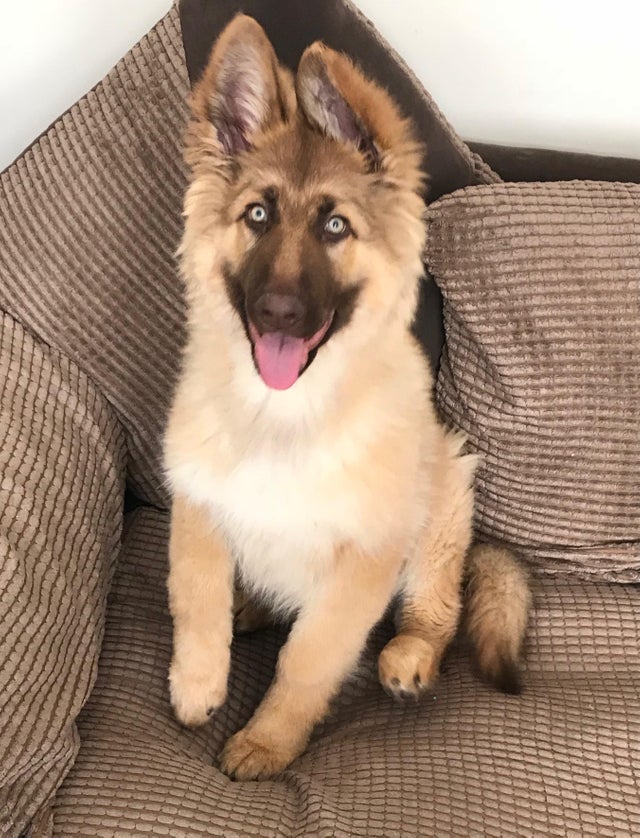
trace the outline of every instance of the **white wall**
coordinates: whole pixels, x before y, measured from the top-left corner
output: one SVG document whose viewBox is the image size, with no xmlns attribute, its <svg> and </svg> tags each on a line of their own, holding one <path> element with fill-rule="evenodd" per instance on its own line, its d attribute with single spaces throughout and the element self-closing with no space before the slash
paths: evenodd
<svg viewBox="0 0 640 838">
<path fill-rule="evenodd" d="M 640 0 L 479 0 L 357 0 L 358 4 L 419 75 L 451 122 L 464 136 L 471 139 L 640 157 Z M 42 130 L 94 84 L 170 8 L 171 0 L 3 0 L 0 40 L 0 169 L 7 165 Z"/>
<path fill-rule="evenodd" d="M 640 157 L 640 0 L 443 0 L 357 0 L 359 5 L 413 68 L 454 126 L 466 139 Z"/>
</svg>

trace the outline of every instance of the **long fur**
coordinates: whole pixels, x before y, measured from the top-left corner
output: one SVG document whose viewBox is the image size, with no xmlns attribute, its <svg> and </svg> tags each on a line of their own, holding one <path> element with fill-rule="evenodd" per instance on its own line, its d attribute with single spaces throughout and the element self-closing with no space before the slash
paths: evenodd
<svg viewBox="0 0 640 838">
<path fill-rule="evenodd" d="M 487 680 L 499 689 L 507 693 L 518 694 L 522 689 L 520 661 L 531 603 L 531 596 L 528 574 L 507 549 L 485 544 L 477 544 L 471 548 L 467 561 L 467 578 L 465 602 L 465 620 L 467 632 L 474 646 L 480 671 Z"/>
<path fill-rule="evenodd" d="M 225 29 L 194 92 L 186 153 L 193 175 L 185 199 L 185 230 L 180 252 L 189 305 L 189 338 L 165 438 L 166 471 L 174 494 L 170 551 L 169 597 L 174 623 L 174 652 L 170 674 L 171 698 L 178 718 L 186 724 L 201 724 L 225 701 L 232 627 L 234 577 L 243 590 L 240 623 L 250 629 L 262 620 L 265 608 L 296 618 L 270 690 L 251 721 L 228 742 L 220 764 L 230 775 L 241 778 L 271 776 L 299 754 L 345 677 L 354 668 L 369 631 L 395 597 L 399 597 L 398 632 L 379 658 L 380 683 L 396 698 L 418 697 L 437 677 L 440 660 L 459 623 L 464 560 L 471 541 L 473 458 L 461 454 L 462 438 L 446 431 L 435 418 L 430 370 L 409 329 L 415 311 L 424 240 L 422 150 L 389 95 L 365 77 L 347 58 L 318 43 L 305 51 L 295 77 L 279 66 L 268 39 L 254 20 L 240 15 Z M 295 296 L 311 324 L 300 340 L 331 324 L 327 337 L 290 389 L 276 390 L 266 385 L 253 351 L 260 300 L 265 293 Z M 474 632 L 487 669 L 514 661 L 514 647 L 490 640 L 488 575 L 478 574 L 472 604 Z M 328 240 L 324 218 L 332 213 L 348 220 L 348 235 Z M 258 231 L 246 214 L 259 202 L 270 222 Z M 247 612 L 247 596 L 260 604 Z"/>
</svg>

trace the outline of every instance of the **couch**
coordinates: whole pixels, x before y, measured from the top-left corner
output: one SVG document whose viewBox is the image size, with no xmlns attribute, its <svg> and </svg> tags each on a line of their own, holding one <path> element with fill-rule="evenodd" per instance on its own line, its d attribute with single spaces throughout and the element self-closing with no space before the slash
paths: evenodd
<svg viewBox="0 0 640 838">
<path fill-rule="evenodd" d="M 0 738 L 0 833 L 12 838 L 142 836 L 331 836 L 369 838 L 400 836 L 631 836 L 640 834 L 640 577 L 637 488 L 623 472 L 617 496 L 628 513 L 610 538 L 586 544 L 581 523 L 565 557 L 562 537 L 519 545 L 533 572 L 534 607 L 527 638 L 524 693 L 518 697 L 500 695 L 477 678 L 463 636 L 452 645 L 435 691 L 419 704 L 396 705 L 377 684 L 376 657 L 392 630 L 386 621 L 374 629 L 364 656 L 304 755 L 279 777 L 267 782 L 231 782 L 215 762 L 224 740 L 247 720 L 269 682 L 286 627 L 235 638 L 228 703 L 206 727 L 184 730 L 173 717 L 166 687 L 172 635 L 166 590 L 169 497 L 161 468 L 161 436 L 184 341 L 185 305 L 174 256 L 181 230 L 181 201 L 187 177 L 180 150 L 190 81 L 198 76 L 215 33 L 241 7 L 261 20 L 283 59 L 293 65 L 307 42 L 320 38 L 351 53 L 396 96 L 426 141 L 431 241 L 415 330 L 439 375 L 438 395 L 446 419 L 470 425 L 472 439 L 481 439 L 476 408 L 455 409 L 455 345 L 462 262 L 448 259 L 461 239 L 448 205 L 462 194 L 465 230 L 486 231 L 485 201 L 501 224 L 543 224 L 550 211 L 579 250 L 559 260 L 558 272 L 575 260 L 581 249 L 578 227 L 557 208 L 585 197 L 595 213 L 614 202 L 596 247 L 619 216 L 628 281 L 620 292 L 638 291 L 635 224 L 640 161 L 463 143 L 400 58 L 347 0 L 279 3 L 274 0 L 183 0 L 99 83 L 0 175 Z M 509 540 L 488 513 L 477 517 L 478 532 L 489 540 Z M 546 245 L 540 228 L 529 227 L 527 258 L 533 261 Z M 637 397 L 631 364 L 616 365 L 630 400 Z M 622 440 L 637 476 L 636 440 L 627 423 Z M 491 473 L 478 486 L 480 512 L 490 509 Z M 598 518 L 594 506 L 571 511 L 577 522 Z M 604 306 L 605 333 L 616 329 L 616 312 Z M 490 367 L 494 379 L 505 381 L 500 359 Z M 628 417 L 629 401 L 616 414 Z M 635 336 L 624 340 L 636 352 Z"/>
</svg>

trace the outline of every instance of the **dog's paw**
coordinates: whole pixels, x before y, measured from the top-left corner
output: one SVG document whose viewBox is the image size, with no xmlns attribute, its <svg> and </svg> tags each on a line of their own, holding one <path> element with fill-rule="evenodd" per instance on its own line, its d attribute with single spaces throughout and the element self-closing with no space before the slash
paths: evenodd
<svg viewBox="0 0 640 838">
<path fill-rule="evenodd" d="M 193 727 L 206 723 L 213 713 L 220 708 L 226 699 L 229 663 L 228 658 L 222 665 L 209 662 L 208 668 L 195 670 L 182 666 L 175 659 L 172 663 L 169 676 L 171 702 L 177 719 L 186 726 Z"/>
<path fill-rule="evenodd" d="M 270 778 L 285 769 L 295 758 L 299 752 L 280 747 L 265 737 L 261 737 L 259 733 L 253 733 L 245 728 L 234 735 L 228 740 L 220 756 L 220 766 L 222 771 L 230 777 L 237 780 L 253 780 Z"/>
<path fill-rule="evenodd" d="M 431 644 L 422 638 L 400 633 L 387 644 L 379 656 L 378 667 L 379 679 L 384 689 L 393 697 L 400 700 L 412 699 L 417 700 L 432 686 L 438 676 L 439 658 Z"/>
</svg>

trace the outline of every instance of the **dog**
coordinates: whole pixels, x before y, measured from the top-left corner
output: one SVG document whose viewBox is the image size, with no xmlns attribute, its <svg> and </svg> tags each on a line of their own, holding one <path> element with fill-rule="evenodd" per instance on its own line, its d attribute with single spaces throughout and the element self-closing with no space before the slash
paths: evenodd
<svg viewBox="0 0 640 838">
<path fill-rule="evenodd" d="M 184 725 L 201 725 L 226 701 L 234 607 L 246 629 L 263 622 L 266 610 L 295 618 L 270 688 L 248 725 L 230 738 L 221 755 L 221 769 L 236 779 L 265 778 L 281 771 L 304 751 L 311 733 L 361 654 L 370 630 L 397 601 L 397 633 L 379 656 L 379 679 L 395 698 L 415 698 L 432 684 L 460 619 L 466 573 L 466 621 L 484 676 L 506 691 L 517 691 L 519 658 L 530 601 L 525 575 L 507 552 L 485 546 L 471 547 L 474 457 L 462 453 L 463 439 L 439 425 L 433 403 L 431 370 L 410 329 L 415 313 L 425 237 L 423 149 L 390 96 L 343 55 L 318 42 L 305 50 L 295 75 L 280 65 L 265 33 L 252 17 L 235 17 L 214 44 L 206 70 L 193 91 L 185 154 L 192 175 L 184 203 L 185 229 L 178 255 L 189 301 L 188 339 L 165 437 L 165 463 L 172 499 L 168 592 L 174 631 L 169 683 L 174 714 Z"/>
</svg>

